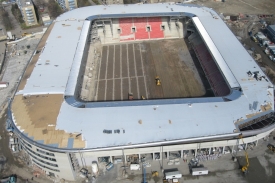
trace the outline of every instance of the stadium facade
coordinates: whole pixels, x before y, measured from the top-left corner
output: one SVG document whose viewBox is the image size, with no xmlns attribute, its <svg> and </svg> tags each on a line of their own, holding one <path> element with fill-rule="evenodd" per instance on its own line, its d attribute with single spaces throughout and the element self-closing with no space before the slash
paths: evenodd
<svg viewBox="0 0 275 183">
<path fill-rule="evenodd" d="M 192 5 L 163 4 L 149 4 L 94 6 L 76 9 L 60 15 L 52 24 L 42 38 L 25 71 L 21 78 L 17 91 L 10 101 L 9 110 L 8 128 L 12 130 L 19 140 L 20 146 L 30 157 L 32 164 L 48 175 L 75 181 L 81 167 L 91 166 L 91 162 L 101 157 L 109 157 L 109 161 L 113 161 L 117 157 L 125 157 L 131 154 L 141 155 L 150 153 L 155 157 L 156 153 L 160 153 L 160 158 L 169 158 L 169 152 L 188 150 L 192 150 L 196 153 L 198 149 L 203 148 L 222 147 L 224 152 L 225 147 L 234 148 L 238 143 L 239 134 L 243 134 L 245 143 L 257 142 L 268 135 L 275 127 L 273 118 L 274 106 L 273 85 L 257 64 L 215 11 L 209 8 Z M 80 93 L 86 67 L 87 54 L 90 44 L 97 39 L 103 44 L 145 40 L 166 39 L 172 38 L 188 38 L 200 62 L 214 93 L 216 97 L 182 98 L 135 100 L 105 101 L 97 102 L 80 100 Z M 165 151 L 166 157 L 162 156 Z"/>
</svg>

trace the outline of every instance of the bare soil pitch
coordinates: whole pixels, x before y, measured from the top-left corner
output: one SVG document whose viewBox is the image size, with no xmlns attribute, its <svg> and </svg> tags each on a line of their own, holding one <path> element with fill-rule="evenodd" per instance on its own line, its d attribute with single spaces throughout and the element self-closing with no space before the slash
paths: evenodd
<svg viewBox="0 0 275 183">
<path fill-rule="evenodd" d="M 103 46 L 101 63 L 99 65 L 98 79 L 96 81 L 96 94 L 95 101 L 128 100 L 128 94 L 132 92 L 134 99 L 139 99 L 143 96 L 148 99 L 179 98 L 200 97 L 205 95 L 206 91 L 203 82 L 184 39 L 174 39 L 172 40 L 161 40 L 146 42 L 121 44 L 115 45 L 109 45 Z M 161 81 L 161 85 L 157 87 L 155 77 L 159 76 Z"/>
</svg>

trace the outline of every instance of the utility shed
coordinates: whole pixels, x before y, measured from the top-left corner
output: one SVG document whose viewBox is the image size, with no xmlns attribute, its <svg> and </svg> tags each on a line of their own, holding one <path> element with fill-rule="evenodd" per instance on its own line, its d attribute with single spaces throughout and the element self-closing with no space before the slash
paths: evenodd
<svg viewBox="0 0 275 183">
<path fill-rule="evenodd" d="M 42 15 L 42 20 L 44 25 L 47 26 L 51 24 L 52 22 L 52 20 L 51 20 L 49 15 L 46 13 Z"/>
</svg>

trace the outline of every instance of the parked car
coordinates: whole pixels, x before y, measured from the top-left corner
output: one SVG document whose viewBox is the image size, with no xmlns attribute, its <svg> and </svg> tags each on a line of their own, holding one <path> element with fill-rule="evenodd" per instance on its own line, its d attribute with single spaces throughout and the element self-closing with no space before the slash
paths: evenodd
<svg viewBox="0 0 275 183">
<path fill-rule="evenodd" d="M 114 167 L 114 164 L 110 162 L 106 165 L 106 170 L 109 171 Z"/>
</svg>

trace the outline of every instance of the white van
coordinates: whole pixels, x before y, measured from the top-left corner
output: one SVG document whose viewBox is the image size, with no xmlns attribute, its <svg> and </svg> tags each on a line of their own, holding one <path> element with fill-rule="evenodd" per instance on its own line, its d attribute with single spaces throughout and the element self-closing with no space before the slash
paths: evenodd
<svg viewBox="0 0 275 183">
<path fill-rule="evenodd" d="M 138 164 L 131 164 L 130 166 L 130 170 L 140 170 L 140 165 Z"/>
<path fill-rule="evenodd" d="M 96 161 L 93 161 L 92 164 L 92 172 L 95 174 L 99 173 L 98 172 L 98 165 Z"/>
<path fill-rule="evenodd" d="M 166 172 L 165 175 L 165 179 L 167 180 L 178 179 L 182 178 L 182 174 L 178 171 L 174 171 L 172 172 Z"/>
<path fill-rule="evenodd" d="M 208 173 L 208 169 L 206 167 L 202 167 L 200 168 L 192 168 L 192 175 L 207 175 Z"/>
</svg>

